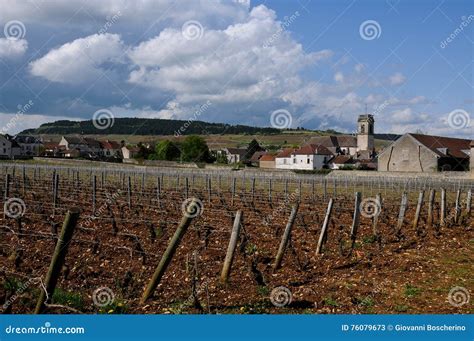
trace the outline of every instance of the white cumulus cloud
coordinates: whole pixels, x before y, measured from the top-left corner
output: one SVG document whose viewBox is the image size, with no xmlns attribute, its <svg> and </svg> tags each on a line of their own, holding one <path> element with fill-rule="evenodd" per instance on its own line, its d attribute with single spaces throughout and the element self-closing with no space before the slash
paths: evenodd
<svg viewBox="0 0 474 341">
<path fill-rule="evenodd" d="M 90 81 L 96 80 L 100 74 L 102 64 L 110 62 L 117 63 L 125 48 L 119 35 L 106 33 L 107 34 L 95 34 L 84 38 L 80 38 L 50 51 L 44 56 L 30 63 L 30 70 L 33 75 L 41 77 L 54 82 L 73 84 L 78 84 Z"/>
<path fill-rule="evenodd" d="M 28 42 L 24 39 L 16 39 L 0 38 L 0 58 L 17 58 L 23 55 L 26 51 L 28 47 Z"/>
</svg>

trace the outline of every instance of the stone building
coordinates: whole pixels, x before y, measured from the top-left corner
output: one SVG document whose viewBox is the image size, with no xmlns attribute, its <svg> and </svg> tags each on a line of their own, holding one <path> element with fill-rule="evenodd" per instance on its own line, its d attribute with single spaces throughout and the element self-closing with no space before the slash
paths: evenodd
<svg viewBox="0 0 474 341">
<path fill-rule="evenodd" d="M 446 137 L 407 133 L 401 137 L 381 152 L 378 156 L 378 171 L 417 172 L 457 171 L 467 171 L 469 168 L 469 157 L 471 140 Z"/>
</svg>

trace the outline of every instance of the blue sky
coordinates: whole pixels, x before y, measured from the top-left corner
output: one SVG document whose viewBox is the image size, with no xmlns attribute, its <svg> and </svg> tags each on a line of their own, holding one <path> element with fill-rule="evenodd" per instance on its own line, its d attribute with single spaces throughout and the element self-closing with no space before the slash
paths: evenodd
<svg viewBox="0 0 474 341">
<path fill-rule="evenodd" d="M 357 116 L 366 111 L 376 116 L 376 132 L 405 133 L 419 130 L 425 133 L 473 138 L 473 83 L 474 2 L 470 1 L 383 1 L 310 1 L 306 0 L 288 1 L 205 0 L 197 1 L 142 1 L 106 0 L 96 3 L 79 0 L 63 1 L 33 1 L 15 2 L 0 0 L 2 11 L 0 17 L 0 48 L 0 124 L 2 131 L 12 133 L 56 119 L 91 119 L 98 110 L 106 109 L 116 117 L 153 117 L 200 120 L 266 126 L 302 126 L 312 129 L 335 129 L 352 133 Z M 275 121 L 273 112 L 284 112 L 283 121 Z"/>
</svg>

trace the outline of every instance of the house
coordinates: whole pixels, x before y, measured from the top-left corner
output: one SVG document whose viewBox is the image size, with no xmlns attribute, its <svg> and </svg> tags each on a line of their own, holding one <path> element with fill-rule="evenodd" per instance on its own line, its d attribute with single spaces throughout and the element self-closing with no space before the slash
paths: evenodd
<svg viewBox="0 0 474 341">
<path fill-rule="evenodd" d="M 311 138 L 307 143 L 312 144 L 320 145 L 325 147 L 332 152 L 333 155 L 337 155 L 341 154 L 348 155 L 355 155 L 357 151 L 357 140 L 355 136 L 347 135 L 339 135 L 335 136 L 320 136 Z"/>
<path fill-rule="evenodd" d="M 471 140 L 446 137 L 407 133 L 401 137 L 389 146 L 378 155 L 378 171 L 420 172 L 459 171 L 468 170 L 469 166 L 469 157 L 471 145 Z"/>
<path fill-rule="evenodd" d="M 21 155 L 21 148 L 19 144 L 15 141 L 13 137 L 7 134 L 3 135 L 0 135 L 0 158 L 7 159 L 14 158 Z"/>
<path fill-rule="evenodd" d="M 319 145 L 311 144 L 307 144 L 298 149 L 291 151 L 285 150 L 278 154 L 275 159 L 275 167 L 283 169 L 313 170 L 325 168 L 328 161 L 333 155 L 326 147 Z"/>
<path fill-rule="evenodd" d="M 75 149 L 79 150 L 80 154 L 84 156 L 89 156 L 89 157 L 102 155 L 102 147 L 100 142 L 94 139 L 81 136 L 62 136 L 60 143 L 59 141 L 59 146 L 64 146 L 66 150 L 70 150 Z"/>
<path fill-rule="evenodd" d="M 354 161 L 351 155 L 338 155 L 329 161 L 329 168 L 332 169 L 338 169 L 346 167 L 354 166 Z"/>
<path fill-rule="evenodd" d="M 248 161 L 251 165 L 258 166 L 259 166 L 259 162 L 262 156 L 263 157 L 267 152 L 265 151 L 258 151 L 254 153 Z"/>
<path fill-rule="evenodd" d="M 43 147 L 43 144 L 41 140 L 33 136 L 25 135 L 17 135 L 13 138 L 18 144 L 20 147 L 21 151 L 21 155 L 28 156 L 39 156 L 42 151 Z"/>
<path fill-rule="evenodd" d="M 275 168 L 275 156 L 270 154 L 266 154 L 262 156 L 261 156 L 259 160 L 259 166 L 260 168 L 273 169 Z"/>
<path fill-rule="evenodd" d="M 106 157 L 122 157 L 121 144 L 115 141 L 106 140 L 100 142 L 101 146 L 102 149 L 101 154 Z"/>
<path fill-rule="evenodd" d="M 295 148 L 285 148 L 275 156 L 275 168 L 284 169 L 292 169 L 292 153 L 297 149 Z"/>
<path fill-rule="evenodd" d="M 121 154 L 122 152 L 123 159 L 131 159 L 135 158 L 138 154 L 140 150 L 138 147 L 134 147 L 124 146 L 121 149 Z"/>
<path fill-rule="evenodd" d="M 58 156 L 65 158 L 77 158 L 81 156 L 81 152 L 77 149 L 59 149 L 58 154 Z"/>
<path fill-rule="evenodd" d="M 243 161 L 244 161 L 247 150 L 242 148 L 224 148 L 223 151 L 227 157 L 227 160 L 229 164 L 236 163 Z"/>
<path fill-rule="evenodd" d="M 64 145 L 60 148 L 59 144 L 54 142 L 43 142 L 43 150 L 41 154 L 40 153 L 41 156 L 50 157 L 60 157 L 59 152 L 61 148 L 64 149 Z"/>
</svg>

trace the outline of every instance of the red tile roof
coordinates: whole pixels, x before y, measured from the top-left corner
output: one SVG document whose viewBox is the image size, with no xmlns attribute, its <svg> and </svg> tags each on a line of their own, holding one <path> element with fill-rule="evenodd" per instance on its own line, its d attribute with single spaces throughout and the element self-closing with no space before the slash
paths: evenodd
<svg viewBox="0 0 474 341">
<path fill-rule="evenodd" d="M 290 155 L 297 149 L 293 148 L 285 148 L 276 155 L 277 158 L 283 158 L 290 157 Z"/>
<path fill-rule="evenodd" d="M 422 144 L 438 155 L 442 157 L 450 156 L 458 158 L 467 158 L 470 156 L 462 151 L 470 149 L 471 140 L 446 137 L 425 135 L 419 134 L 409 134 L 414 138 L 420 143 Z"/>
<path fill-rule="evenodd" d="M 101 141 L 101 145 L 103 149 L 120 149 L 121 147 L 119 143 L 115 141 L 105 140 L 106 141 Z"/>
<path fill-rule="evenodd" d="M 266 154 L 262 156 L 259 161 L 275 161 L 275 156 L 270 154 Z"/>
<path fill-rule="evenodd" d="M 294 152 L 293 154 L 298 155 L 315 155 L 313 154 L 320 155 L 332 155 L 332 153 L 325 147 L 321 145 L 312 144 L 308 144 L 304 146 L 303 146 Z"/>
<path fill-rule="evenodd" d="M 329 162 L 335 164 L 340 164 L 351 163 L 352 161 L 352 157 L 348 155 L 339 155 L 335 157 Z"/>
</svg>

